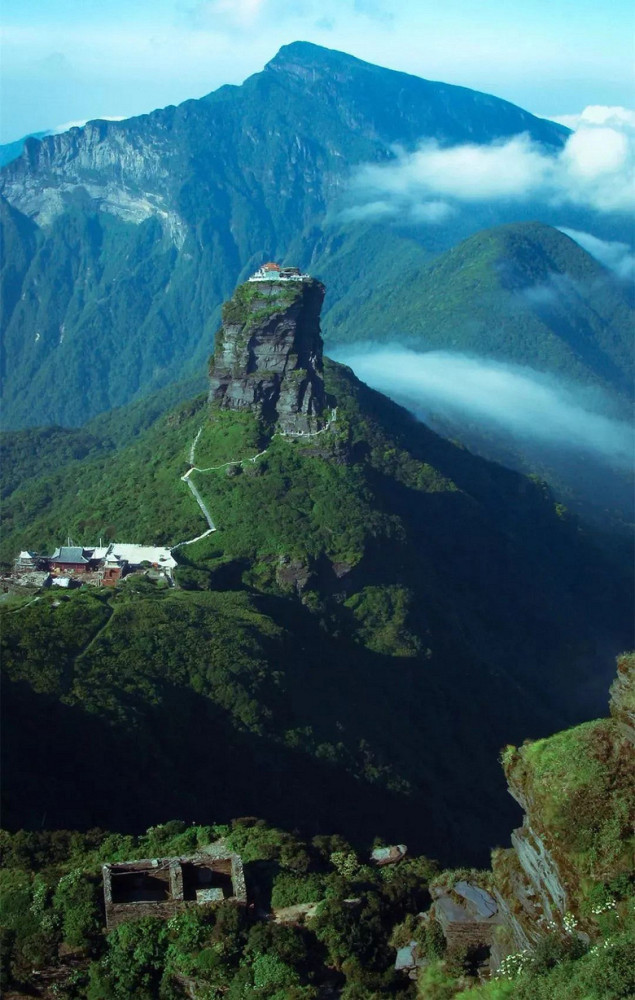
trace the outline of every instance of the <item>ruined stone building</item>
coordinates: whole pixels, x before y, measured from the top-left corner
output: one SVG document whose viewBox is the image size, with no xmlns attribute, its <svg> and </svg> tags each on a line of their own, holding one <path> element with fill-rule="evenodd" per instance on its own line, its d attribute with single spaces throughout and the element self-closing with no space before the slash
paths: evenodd
<svg viewBox="0 0 635 1000">
<path fill-rule="evenodd" d="M 189 907 L 231 899 L 244 905 L 247 901 L 246 890 L 242 861 L 239 855 L 219 846 L 185 857 L 158 858 L 107 864 L 102 867 L 106 924 L 109 929 L 122 922 L 149 916 L 168 918 Z"/>
</svg>

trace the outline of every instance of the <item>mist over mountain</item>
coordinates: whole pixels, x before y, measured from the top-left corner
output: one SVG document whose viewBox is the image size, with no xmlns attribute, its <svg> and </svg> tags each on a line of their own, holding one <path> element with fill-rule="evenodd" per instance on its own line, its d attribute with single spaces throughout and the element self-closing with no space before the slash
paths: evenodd
<svg viewBox="0 0 635 1000">
<path fill-rule="evenodd" d="M 401 345 L 355 344 L 332 353 L 336 359 L 351 366 L 365 382 L 390 396 L 443 436 L 460 440 L 477 453 L 523 472 L 536 474 L 549 482 L 557 498 L 577 513 L 609 528 L 631 529 L 633 521 L 633 457 L 635 446 L 635 429 L 615 400 L 601 392 L 524 367 L 459 353 L 438 351 L 416 352 Z"/>
<path fill-rule="evenodd" d="M 511 436 L 530 438 L 556 449 L 565 447 L 625 470 L 631 467 L 633 448 L 633 427 L 627 423 L 611 418 L 583 403 L 584 393 L 578 395 L 538 372 L 457 354 L 438 352 L 417 353 L 397 347 L 375 349 L 363 344 L 360 352 L 343 354 L 342 359 L 353 367 L 364 380 L 392 396 L 403 397 L 422 413 L 433 414 L 440 409 L 462 408 L 478 420 L 507 429 Z"/>
<path fill-rule="evenodd" d="M 453 350 L 523 365 L 629 397 L 632 389 L 634 364 L 631 341 L 635 314 L 628 300 L 628 286 L 608 271 L 575 241 L 542 222 L 513 223 L 479 232 L 427 263 L 407 267 L 398 282 L 368 295 L 364 322 L 354 325 L 348 314 L 346 296 L 330 311 L 325 328 L 327 342 L 335 345 L 356 340 L 398 343 L 419 350 Z"/>
<path fill-rule="evenodd" d="M 63 134 L 27 140 L 23 154 L 3 169 L 1 184 L 5 235 L 3 335 L 4 420 L 7 427 L 49 423 L 76 425 L 96 414 L 199 370 L 218 322 L 220 305 L 237 282 L 268 256 L 308 267 L 328 280 L 327 314 L 344 298 L 358 316 L 367 294 L 359 277 L 371 265 L 375 291 L 391 292 L 393 274 L 402 274 L 482 227 L 537 211 L 533 201 L 521 205 L 487 201 L 441 221 L 391 218 L 380 224 L 345 219 L 358 166 L 400 163 L 397 148 L 414 151 L 426 136 L 445 147 L 504 142 L 522 133 L 548 158 L 563 149 L 570 133 L 562 126 L 539 119 L 499 98 L 386 70 L 306 42 L 285 46 L 264 70 L 238 86 L 225 86 L 204 98 L 122 122 L 96 121 Z M 591 221 L 584 205 L 544 209 L 547 220 L 620 241 L 624 228 L 619 219 Z M 342 310 L 327 322 L 327 332 L 342 324 Z M 52 390 L 63 381 L 65 392 Z"/>
<path fill-rule="evenodd" d="M 633 371 L 632 331 L 635 324 L 628 273 L 629 255 L 625 245 L 591 239 L 575 230 L 566 235 L 549 226 L 534 222 L 507 225 L 480 232 L 430 261 L 416 262 L 404 252 L 405 273 L 380 292 L 368 287 L 363 324 L 354 324 L 353 292 L 345 293 L 327 316 L 326 331 L 332 356 L 352 366 L 359 376 L 402 403 L 445 436 L 459 439 L 482 455 L 550 481 L 560 500 L 577 512 L 613 526 L 633 524 L 632 458 L 633 454 L 632 407 Z M 603 257 L 613 267 L 608 271 L 596 258 Z"/>
</svg>

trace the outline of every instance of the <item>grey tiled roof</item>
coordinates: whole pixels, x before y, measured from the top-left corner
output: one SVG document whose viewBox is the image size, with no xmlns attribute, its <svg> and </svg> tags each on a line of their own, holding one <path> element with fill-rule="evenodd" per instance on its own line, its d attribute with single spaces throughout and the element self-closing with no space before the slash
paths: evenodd
<svg viewBox="0 0 635 1000">
<path fill-rule="evenodd" d="M 82 546 L 62 546 L 57 549 L 50 558 L 53 561 L 61 563 L 73 564 L 88 563 L 89 560 L 84 557 Z"/>
</svg>

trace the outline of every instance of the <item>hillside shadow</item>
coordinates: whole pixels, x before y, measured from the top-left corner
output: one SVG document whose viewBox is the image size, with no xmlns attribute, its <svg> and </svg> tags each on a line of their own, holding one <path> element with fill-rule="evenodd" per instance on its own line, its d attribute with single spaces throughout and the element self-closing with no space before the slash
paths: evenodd
<svg viewBox="0 0 635 1000">
<path fill-rule="evenodd" d="M 490 845 L 506 841 L 519 813 L 504 797 L 504 783 L 499 771 L 492 797 L 492 773 L 472 774 L 475 794 L 482 781 L 487 809 L 474 816 L 461 800 L 462 779 L 455 788 L 450 766 L 442 766 L 443 745 L 439 743 L 438 768 L 409 795 L 396 793 L 346 774 L 341 768 L 265 738 L 232 730 L 224 713 L 206 699 L 186 689 L 173 689 L 168 709 L 149 709 L 132 734 L 33 691 L 25 682 L 5 682 L 3 704 L 3 757 L 5 765 L 3 824 L 7 829 L 87 829 L 96 827 L 135 834 L 174 817 L 201 823 L 226 822 L 241 815 L 258 815 L 273 824 L 312 835 L 338 832 L 358 844 L 369 844 L 376 835 L 439 858 L 445 864 L 486 863 Z M 487 772 L 498 772 L 494 759 Z"/>
</svg>

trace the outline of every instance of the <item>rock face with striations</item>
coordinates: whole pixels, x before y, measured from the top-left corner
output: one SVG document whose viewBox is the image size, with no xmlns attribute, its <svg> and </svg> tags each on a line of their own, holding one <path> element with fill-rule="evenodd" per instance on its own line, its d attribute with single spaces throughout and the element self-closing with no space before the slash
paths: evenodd
<svg viewBox="0 0 635 1000">
<path fill-rule="evenodd" d="M 495 849 L 490 872 L 472 872 L 466 880 L 461 870 L 442 873 L 430 883 L 431 907 L 422 917 L 425 926 L 436 920 L 449 948 L 467 948 L 469 961 L 478 961 L 483 969 L 488 950 L 490 972 L 498 971 L 507 956 L 531 952 L 538 947 L 569 947 L 575 937 L 583 947 L 606 940 L 605 914 L 611 910 L 613 920 L 624 919 L 630 907 L 633 846 L 633 820 L 635 816 L 635 748 L 632 742 L 635 717 L 635 652 L 618 656 L 618 676 L 611 689 L 611 718 L 587 722 L 544 739 L 526 742 L 519 748 L 508 746 L 503 752 L 502 761 L 510 793 L 524 811 L 522 826 L 512 833 L 512 849 Z M 415 956 L 398 956 L 396 968 L 414 969 L 417 963 Z"/>
<path fill-rule="evenodd" d="M 300 281 L 270 281 L 248 282 L 238 287 L 223 309 L 223 324 L 216 338 L 215 350 L 210 363 L 210 401 L 225 409 L 252 411 L 284 433 L 305 433 L 317 431 L 324 425 L 326 401 L 322 370 L 322 339 L 320 333 L 320 314 L 325 288 L 318 280 L 307 278 Z"/>
<path fill-rule="evenodd" d="M 611 688 L 610 710 L 611 716 L 616 722 L 623 734 L 631 743 L 635 744 L 635 653 L 623 653 L 617 660 L 617 676 Z"/>
</svg>

